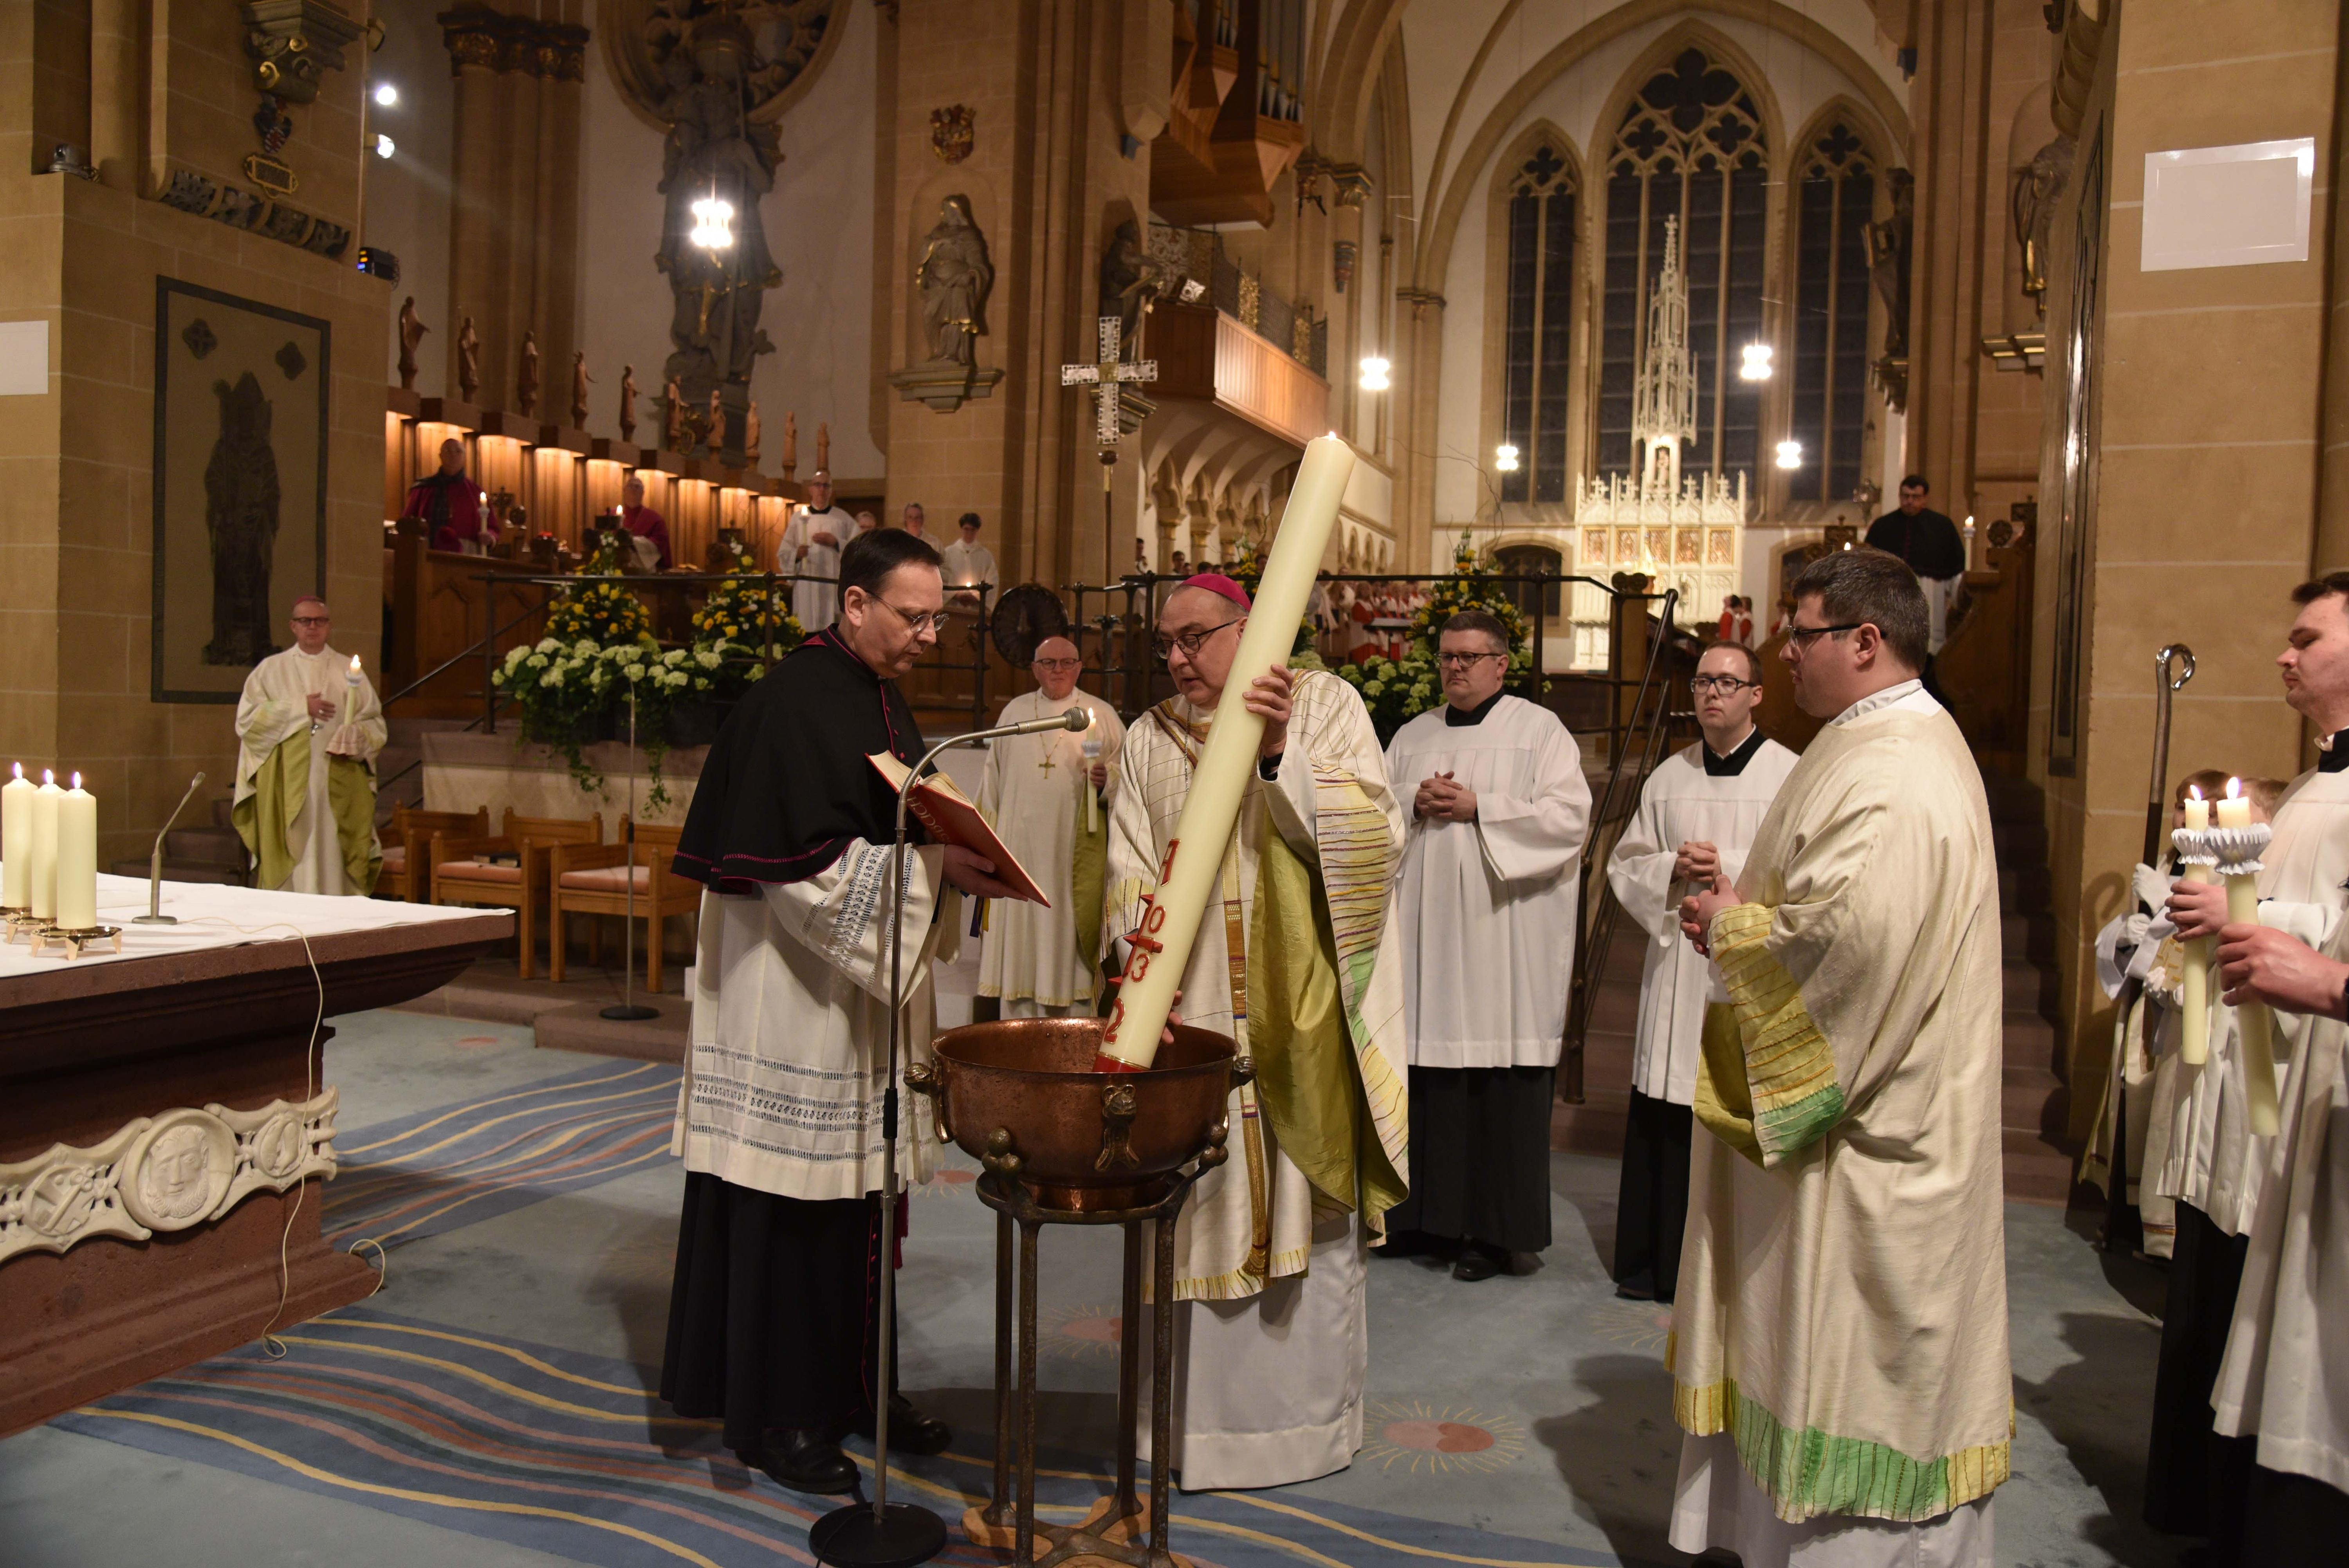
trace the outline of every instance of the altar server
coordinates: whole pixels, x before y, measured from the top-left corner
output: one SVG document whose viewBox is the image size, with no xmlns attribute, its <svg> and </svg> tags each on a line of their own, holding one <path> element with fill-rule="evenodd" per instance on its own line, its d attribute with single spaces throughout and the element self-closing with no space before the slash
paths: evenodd
<svg viewBox="0 0 2349 1568">
<path fill-rule="evenodd" d="M 2226 1002 L 2262 1001 L 2295 1023 L 2299 1053 L 2285 1093 L 2270 1181 L 2259 1202 L 2222 1365 L 2214 1392 L 2216 1447 L 2250 1449 L 2233 1492 L 2213 1497 L 2208 1561 L 2218 1568 L 2324 1568 L 2340 1562 L 2349 1533 L 2349 1338 L 2341 1312 L 2349 1280 L 2349 1038 L 2342 1025 L 2349 1002 L 2349 922 L 2338 922 L 2321 953 L 2263 919 L 2261 924 L 2228 924 L 2218 952 Z"/>
<path fill-rule="evenodd" d="M 807 483 L 809 500 L 786 528 L 780 552 L 779 570 L 802 575 L 792 586 L 791 611 L 804 631 L 811 633 L 831 625 L 840 607 L 840 588 L 832 579 L 840 572 L 843 543 L 856 535 L 854 519 L 833 504 L 833 487 L 828 472 L 818 469 Z"/>
<path fill-rule="evenodd" d="M 709 753 L 675 857 L 676 871 L 703 883 L 687 1062 L 673 1142 L 687 1175 L 660 1392 L 682 1416 L 723 1418 L 723 1440 L 749 1463 L 799 1491 L 848 1491 L 858 1473 L 838 1445 L 845 1433 L 872 1431 L 883 1126 L 892 964 L 888 911 L 895 797 L 867 756 L 887 751 L 910 767 L 925 748 L 896 680 L 934 643 L 944 601 L 935 551 L 907 534 L 886 530 L 856 537 L 843 554 L 840 624 L 812 633 L 740 701 Z M 1013 898 L 986 861 L 956 846 L 910 850 L 903 898 L 904 1063 L 926 1059 L 934 1020 L 931 964 L 957 933 L 956 892 Z M 920 1099 L 906 1099 L 900 1125 L 901 1179 L 923 1179 L 936 1143 Z M 892 1389 L 891 1441 L 903 1451 L 938 1453 L 948 1438 L 944 1425 L 923 1417 Z"/>
<path fill-rule="evenodd" d="M 2249 1480 L 2249 1444 L 2211 1443 L 2211 1394 L 2240 1282 L 2253 1221 L 2276 1166 L 2274 1139 L 2251 1134 L 2244 1111 L 2249 1088 L 2232 1008 L 2214 1008 L 2207 1063 L 2182 1069 L 2158 1189 L 2177 1199 L 2175 1240 L 2148 1461 L 2147 1521 L 2173 1533 L 2220 1535 Z M 2300 608 L 2278 660 L 2288 702 L 2323 735 L 2319 764 L 2293 780 L 2274 809 L 2273 836 L 2258 877 L 2261 923 L 2313 948 L 2324 944 L 2349 906 L 2349 571 L 2303 584 L 2292 595 Z M 2229 918 L 2224 886 L 2174 883 L 2168 908 L 2182 940 L 2215 934 Z M 2280 1106 L 2292 1098 L 2289 1077 L 2311 1026 L 2303 1015 L 2277 1015 L 2269 1033 Z"/>
<path fill-rule="evenodd" d="M 1397 798 L 1412 801 L 1398 897 L 1411 1104 L 1412 1192 L 1389 1216 L 1391 1239 L 1382 1253 L 1433 1249 L 1454 1252 L 1454 1278 L 1480 1282 L 1550 1244 L 1550 1123 L 1576 933 L 1580 864 L 1592 802 L 1576 740 L 1550 711 L 1504 691 L 1509 637 L 1494 616 L 1472 609 L 1450 616 L 1438 633 L 1438 664 L 1446 702 L 1402 725 L 1387 749 L 1387 772 Z"/>
<path fill-rule="evenodd" d="M 240 747 L 231 818 L 254 863 L 257 887 L 314 894 L 367 896 L 373 893 L 382 854 L 375 830 L 376 759 L 388 737 L 373 684 L 347 656 L 330 647 L 331 615 L 323 599 L 305 595 L 290 612 L 294 646 L 271 655 L 255 666 L 245 681 L 235 721 Z"/>
<path fill-rule="evenodd" d="M 1231 1096 L 1229 1159 L 1201 1180 L 1181 1213 L 1177 1236 L 1178 1359 L 1173 1468 L 1186 1490 L 1266 1487 L 1310 1479 L 1345 1467 L 1362 1442 L 1367 1340 L 1362 1242 L 1402 1193 L 1407 1116 L 1400 960 L 1389 887 L 1404 831 L 1371 719 L 1353 689 L 1330 672 L 1275 670 L 1239 693 L 1224 689 L 1249 608 L 1247 593 L 1226 576 L 1192 576 L 1165 600 L 1157 641 L 1178 691 L 1129 727 L 1112 815 L 1105 933 L 1119 939 L 1137 929 L 1189 790 L 1209 723 L 1222 701 L 1238 701 L 1268 720 L 1221 877 L 1220 910 L 1211 907 L 1183 975 L 1180 1018 L 1231 1038 L 1258 1064 L 1258 1080 Z"/>
<path fill-rule="evenodd" d="M 1009 849 L 1051 898 L 1050 908 L 1023 902 L 989 906 L 977 994 L 1000 999 L 1003 1018 L 1091 1014 L 1099 986 L 1100 928 L 1107 815 L 1102 803 L 1123 745 L 1124 728 L 1108 701 L 1076 690 L 1081 661 L 1074 643 L 1057 636 L 1039 643 L 1030 668 L 1040 689 L 1008 701 L 998 722 L 1005 725 L 1056 715 L 1082 704 L 1092 715 L 1092 728 L 1081 734 L 1061 732 L 997 740 L 988 748 L 978 801 Z M 1089 825 L 1084 801 L 1094 796 Z"/>
<path fill-rule="evenodd" d="M 1929 617 L 1914 575 L 1895 556 L 1862 548 L 1826 555 L 1799 576 L 1785 657 L 1802 709 L 1826 721 L 1765 815 L 1734 889 L 1724 876 L 1682 905 L 1683 930 L 1707 946 L 1730 1002 L 1709 1011 L 1697 1080 L 1690 1209 L 1668 1356 L 1684 1441 L 1670 1540 L 1681 1551 L 1732 1550 L 1747 1564 L 1982 1564 L 1992 1561 L 1992 1490 L 2009 1475 L 2013 1403 L 2002 1244 L 2001 926 L 1990 819 L 1979 773 L 1954 722 L 1921 688 Z"/>
<path fill-rule="evenodd" d="M 999 572 L 995 556 L 979 540 L 983 521 L 979 514 L 967 511 L 957 521 L 958 538 L 941 550 L 942 566 L 949 589 L 975 590 L 956 592 L 952 595 L 956 607 L 977 611 L 987 594 L 998 585 Z"/>
<path fill-rule="evenodd" d="M 1722 640 L 1703 650 L 1691 685 L 1702 739 L 1658 765 L 1608 862 L 1609 881 L 1624 910 L 1647 937 L 1620 1177 L 1613 1274 L 1619 1296 L 1671 1302 L 1675 1293 L 1688 1198 L 1694 1095 L 1710 974 L 1710 963 L 1683 940 L 1679 924 L 1680 899 L 1721 875 L 1735 884 L 1763 818 L 1798 758 L 1764 736 L 1753 721 L 1765 678 L 1760 657 L 1738 642 Z"/>
</svg>

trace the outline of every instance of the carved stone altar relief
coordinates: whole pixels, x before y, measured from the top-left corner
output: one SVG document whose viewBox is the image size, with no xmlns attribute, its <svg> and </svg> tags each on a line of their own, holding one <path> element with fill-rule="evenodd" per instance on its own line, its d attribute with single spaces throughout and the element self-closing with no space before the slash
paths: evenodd
<svg viewBox="0 0 2349 1568">
<path fill-rule="evenodd" d="M 297 1106 L 278 1099 L 257 1110 L 239 1111 L 214 1103 L 201 1109 L 183 1107 L 133 1120 L 98 1145 L 80 1148 L 59 1144 L 29 1161 L 0 1165 L 0 1265 L 25 1251 L 63 1252 L 87 1240 L 108 1235 L 135 1241 L 219 1220 L 256 1190 L 285 1191 L 311 1176 L 331 1178 L 337 1170 L 332 1143 L 339 1101 L 338 1088 Z"/>
</svg>

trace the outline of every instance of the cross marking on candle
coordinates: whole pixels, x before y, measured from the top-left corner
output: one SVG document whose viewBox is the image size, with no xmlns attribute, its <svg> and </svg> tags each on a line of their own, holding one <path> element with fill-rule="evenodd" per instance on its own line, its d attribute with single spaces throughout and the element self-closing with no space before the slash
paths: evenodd
<svg viewBox="0 0 2349 1568">
<path fill-rule="evenodd" d="M 1103 447 L 1115 447 L 1122 439 L 1122 384 L 1127 382 L 1151 382 L 1159 377 L 1155 360 L 1122 362 L 1122 319 L 1116 316 L 1103 316 L 1098 319 L 1098 358 L 1094 364 L 1066 365 L 1061 368 L 1062 386 L 1096 385 L 1096 442 Z"/>
</svg>

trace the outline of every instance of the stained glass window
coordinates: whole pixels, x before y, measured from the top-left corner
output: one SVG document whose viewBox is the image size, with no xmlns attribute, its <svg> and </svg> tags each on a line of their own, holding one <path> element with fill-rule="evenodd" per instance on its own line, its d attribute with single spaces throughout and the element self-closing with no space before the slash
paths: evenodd
<svg viewBox="0 0 2349 1568">
<path fill-rule="evenodd" d="M 1804 464 L 1791 475 L 1791 499 L 1833 501 L 1850 495 L 1859 483 L 1865 423 L 1871 297 L 1868 235 L 1878 177 L 1863 143 L 1845 123 L 1830 124 L 1810 147 L 1798 182 L 1794 326 L 1793 408 L 1790 434 L 1803 444 Z"/>
<path fill-rule="evenodd" d="M 1518 451 L 1518 467 L 1501 475 L 1504 501 L 1555 503 L 1567 499 L 1567 441 L 1571 376 L 1571 311 L 1576 198 L 1568 163 L 1555 147 L 1539 143 L 1514 173 L 1506 211 L 1507 250 L 1502 400 L 1502 441 Z"/>
<path fill-rule="evenodd" d="M 1635 381 L 1648 317 L 1648 296 L 1661 263 L 1666 219 L 1678 218 L 1689 293 L 1691 352 L 1698 391 L 1695 445 L 1683 458 L 1684 472 L 1754 471 L 1759 448 L 1760 388 L 1735 376 L 1740 347 L 1761 340 L 1768 173 L 1762 116 L 1752 94 L 1732 72 L 1692 46 L 1649 80 L 1635 96 L 1619 129 L 1608 169 L 1597 460 L 1602 475 L 1634 472 L 1631 428 Z"/>
</svg>

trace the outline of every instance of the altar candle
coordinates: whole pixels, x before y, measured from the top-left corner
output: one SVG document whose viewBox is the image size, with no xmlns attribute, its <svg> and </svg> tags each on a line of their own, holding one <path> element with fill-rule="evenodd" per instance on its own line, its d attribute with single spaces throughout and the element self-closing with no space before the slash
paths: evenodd
<svg viewBox="0 0 2349 1568">
<path fill-rule="evenodd" d="M 87 930 L 96 927 L 97 812 L 95 798 L 83 789 L 80 774 L 72 774 L 72 787 L 59 795 L 56 803 L 57 828 L 55 857 L 56 900 L 55 924 L 67 930 Z"/>
<path fill-rule="evenodd" d="M 35 919 L 54 921 L 56 911 L 56 873 L 57 837 L 57 804 L 65 793 L 56 786 L 53 770 L 43 770 L 43 783 L 35 793 L 32 804 L 29 865 L 30 881 L 28 906 Z"/>
<path fill-rule="evenodd" d="M 2240 829 L 2251 826 L 2251 802 L 2241 794 L 2240 779 L 2229 778 L 2226 797 L 2217 802 L 2217 826 L 2223 829 Z"/>
<path fill-rule="evenodd" d="M 2209 980 L 2213 953 L 2212 940 L 2206 938 L 2186 941 L 2181 982 L 2180 1061 L 2186 1065 L 2200 1065 L 2208 1060 Z M 2189 786 L 2189 796 L 2185 805 L 2187 829 L 2198 833 L 2209 830 L 2209 803 L 2195 786 Z M 2207 884 L 2215 879 L 2211 867 L 2190 863 L 2181 867 L 2181 880 Z"/>
<path fill-rule="evenodd" d="M 14 775 L 0 790 L 0 908 L 21 909 L 28 909 L 31 868 L 32 806 L 36 787 L 25 778 L 22 763 L 14 765 Z"/>
<path fill-rule="evenodd" d="M 1085 831 L 1089 836 L 1099 829 L 1099 806 L 1097 794 L 1091 778 L 1091 768 L 1101 757 L 1103 743 L 1099 729 L 1097 717 L 1087 704 L 1088 723 L 1080 743 L 1086 767 L 1081 786 L 1085 804 Z"/>
<path fill-rule="evenodd" d="M 1233 832 L 1248 780 L 1256 768 L 1265 720 L 1244 707 L 1243 697 L 1257 676 L 1288 659 L 1355 461 L 1351 449 L 1334 434 L 1309 441 L 1193 778 L 1190 791 L 1160 867 L 1160 884 L 1148 902 L 1095 1063 L 1097 1072 L 1134 1072 L 1150 1067 Z M 1307 765 L 1293 754 L 1288 765 Z"/>
</svg>

